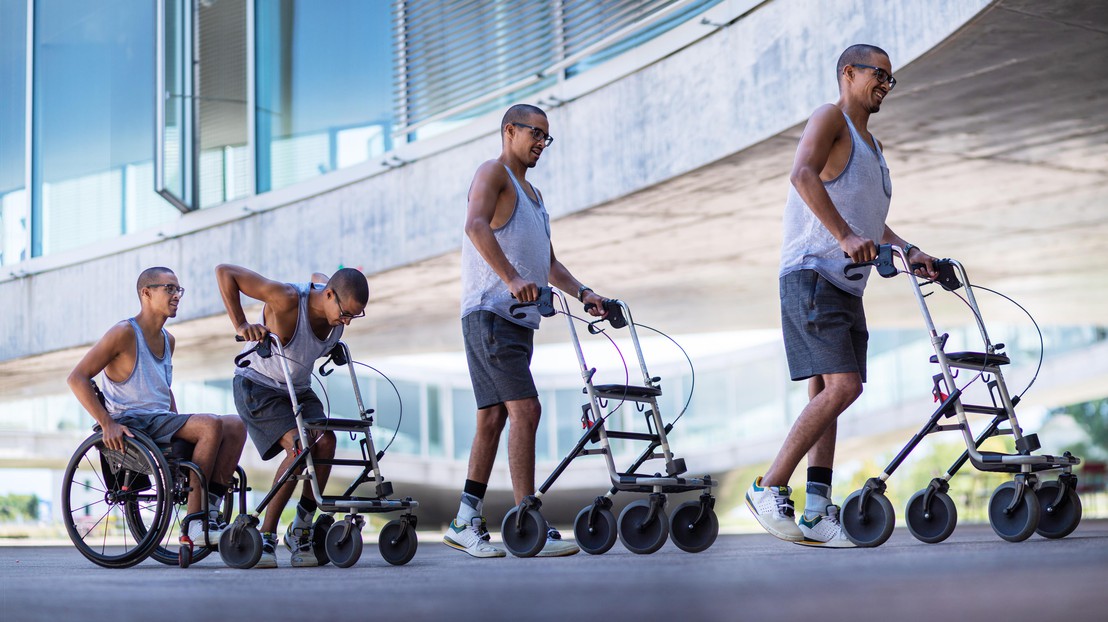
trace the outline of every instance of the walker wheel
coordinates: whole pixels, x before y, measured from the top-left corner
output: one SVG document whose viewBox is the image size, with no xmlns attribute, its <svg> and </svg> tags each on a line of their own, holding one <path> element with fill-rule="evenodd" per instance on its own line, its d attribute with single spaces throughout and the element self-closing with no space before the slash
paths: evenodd
<svg viewBox="0 0 1108 622">
<path fill-rule="evenodd" d="M 678 506 L 670 516 L 670 538 L 677 547 L 684 551 L 691 553 L 699 553 L 709 548 L 715 541 L 718 535 L 719 527 L 718 519 L 713 509 L 705 507 L 702 516 L 701 511 L 702 503 L 698 501 L 688 501 Z"/>
<path fill-rule="evenodd" d="M 843 530 L 848 539 L 860 547 L 876 547 L 886 542 L 891 535 L 895 522 L 895 512 L 891 503 L 883 493 L 875 491 L 870 494 L 864 508 L 860 506 L 863 489 L 859 489 L 848 496 L 840 511 L 840 519 Z"/>
<path fill-rule="evenodd" d="M 547 537 L 546 521 L 538 510 L 533 508 L 527 508 L 522 518 L 521 524 L 517 525 L 520 507 L 516 505 L 505 516 L 501 527 L 503 540 L 506 547 L 512 554 L 518 557 L 532 557 L 538 554 L 545 545 Z"/>
<path fill-rule="evenodd" d="M 245 569 L 253 568 L 261 558 L 263 544 L 261 534 L 254 525 L 246 525 L 236 528 L 235 524 L 225 530 L 221 536 L 218 549 L 221 557 L 225 564 L 232 568 Z"/>
<path fill-rule="evenodd" d="M 574 533 L 576 541 L 580 548 L 589 554 L 600 555 L 611 549 L 617 538 L 617 530 L 616 519 L 610 509 L 604 508 L 597 508 L 593 525 L 589 526 L 589 517 L 595 505 L 591 504 L 582 509 L 575 518 L 574 525 Z"/>
<path fill-rule="evenodd" d="M 353 566 L 360 558 L 363 548 L 363 543 L 360 530 L 357 525 L 348 520 L 344 519 L 333 524 L 328 530 L 325 537 L 325 551 L 331 563 L 340 568 L 347 568 Z"/>
<path fill-rule="evenodd" d="M 665 542 L 669 534 L 669 524 L 664 514 L 660 511 L 648 522 L 646 522 L 651 510 L 649 500 L 637 500 L 627 505 L 621 513 L 618 521 L 619 533 L 619 538 L 627 549 L 636 554 L 650 554 L 660 549 Z"/>
<path fill-rule="evenodd" d="M 1040 515 L 1036 533 L 1045 538 L 1054 539 L 1062 538 L 1073 532 L 1080 522 L 1082 515 L 1082 506 L 1079 496 L 1073 488 L 1067 486 L 1061 501 L 1057 506 L 1049 507 L 1054 501 L 1057 496 L 1059 487 L 1066 486 L 1057 480 L 1043 482 L 1037 493 L 1040 509 Z"/>
<path fill-rule="evenodd" d="M 182 543 L 178 550 L 178 566 L 183 569 L 189 567 L 192 561 L 192 547 L 191 543 Z"/>
<path fill-rule="evenodd" d="M 408 563 L 414 556 L 418 547 L 416 531 L 410 524 L 403 520 L 397 519 L 389 522 L 380 531 L 378 544 L 381 557 L 390 564 L 399 566 Z"/>
<path fill-rule="evenodd" d="M 1010 512 L 1005 511 L 1016 494 L 1017 483 L 1010 481 L 1002 484 L 995 490 L 989 502 L 988 512 L 990 523 L 995 533 L 1004 540 L 1011 542 L 1019 542 L 1027 539 L 1035 530 L 1039 522 L 1041 509 L 1040 504 L 1035 491 L 1028 487 L 1024 488 L 1023 497 L 1015 508 Z"/>
<path fill-rule="evenodd" d="M 335 522 L 333 515 L 329 514 L 323 514 L 316 519 L 313 525 L 312 532 L 312 549 L 319 566 L 326 565 L 331 562 L 327 552 L 326 543 L 326 537 L 329 530 Z"/>
<path fill-rule="evenodd" d="M 929 489 L 923 489 L 914 494 L 907 503 L 905 510 L 905 519 L 910 533 L 917 539 L 925 543 L 937 543 L 941 542 L 950 536 L 954 530 L 957 523 L 957 509 L 952 499 L 945 492 L 936 492 L 931 498 L 930 507 L 924 508 L 924 498 Z"/>
</svg>

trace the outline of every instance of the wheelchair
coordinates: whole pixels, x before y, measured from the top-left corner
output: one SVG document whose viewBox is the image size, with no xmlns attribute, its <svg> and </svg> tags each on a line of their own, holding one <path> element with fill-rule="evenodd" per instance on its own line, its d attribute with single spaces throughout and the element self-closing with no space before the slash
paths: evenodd
<svg viewBox="0 0 1108 622">
<path fill-rule="evenodd" d="M 178 439 L 167 445 L 158 445 L 143 433 L 132 430 L 133 437 L 123 436 L 124 451 L 115 451 L 104 447 L 101 430 L 96 426 L 93 433 L 81 443 L 64 471 L 61 495 L 63 520 L 70 538 L 80 553 L 95 564 L 109 568 L 128 568 L 150 557 L 161 563 L 184 568 L 207 557 L 216 547 L 195 545 L 188 536 L 188 527 L 193 520 L 200 520 L 207 531 L 209 509 L 207 495 L 203 493 L 201 511 L 189 514 L 187 502 L 191 488 L 189 474 L 196 474 L 202 490 L 207 491 L 206 479 L 196 464 L 191 462 L 192 444 Z M 246 476 L 241 467 L 237 467 L 221 508 L 222 516 L 230 516 L 237 493 L 239 508 L 245 508 Z M 100 395 L 93 382 L 94 391 Z"/>
</svg>

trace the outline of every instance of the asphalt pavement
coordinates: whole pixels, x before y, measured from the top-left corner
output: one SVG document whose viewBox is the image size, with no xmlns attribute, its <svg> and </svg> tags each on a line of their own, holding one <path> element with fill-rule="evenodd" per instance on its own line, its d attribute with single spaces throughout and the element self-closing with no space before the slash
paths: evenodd
<svg viewBox="0 0 1108 622">
<path fill-rule="evenodd" d="M 544 559 L 472 559 L 439 543 L 440 533 L 421 532 L 417 556 L 406 566 L 390 566 L 378 555 L 375 534 L 366 534 L 365 553 L 354 567 L 287 568 L 288 552 L 281 546 L 278 569 L 230 570 L 214 555 L 185 570 L 149 560 L 128 570 L 105 570 L 87 561 L 71 546 L 0 546 L 0 621 L 11 622 L 30 620 L 192 621 L 207 620 L 361 620 L 395 618 L 410 620 L 684 620 L 945 621 L 977 619 L 1016 621 L 1060 619 L 1074 621 L 1108 619 L 1108 520 L 1086 520 L 1066 539 L 1050 541 L 1037 536 L 1018 544 L 1000 540 L 987 525 L 960 525 L 948 541 L 932 545 L 917 542 L 905 529 L 897 529 L 887 543 L 876 549 L 822 550 L 784 543 L 766 535 L 723 535 L 702 554 L 685 553 L 669 543 L 652 555 L 634 555 L 618 544 L 605 555 Z"/>
</svg>

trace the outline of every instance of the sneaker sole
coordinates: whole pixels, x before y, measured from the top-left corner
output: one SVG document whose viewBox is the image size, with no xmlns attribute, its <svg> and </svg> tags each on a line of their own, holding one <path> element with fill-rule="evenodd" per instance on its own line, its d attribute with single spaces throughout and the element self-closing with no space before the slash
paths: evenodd
<svg viewBox="0 0 1108 622">
<path fill-rule="evenodd" d="M 572 549 L 567 549 L 555 552 L 546 552 L 545 547 L 534 557 L 563 557 L 577 554 L 580 550 L 577 546 Z"/>
<path fill-rule="evenodd" d="M 826 542 L 806 539 L 794 543 L 799 545 L 816 548 L 858 548 L 856 545 L 849 541 L 844 542 L 840 541 L 830 541 Z"/>
<path fill-rule="evenodd" d="M 468 548 L 450 540 L 446 537 L 443 538 L 443 543 L 449 547 L 466 553 L 475 558 L 496 558 L 505 557 L 506 553 L 499 550 L 493 553 L 483 554 L 485 553 L 475 553 Z"/>
<path fill-rule="evenodd" d="M 259 569 L 278 568 L 277 564 L 275 560 L 271 560 L 267 561 L 264 557 L 252 568 Z"/>
<path fill-rule="evenodd" d="M 779 539 L 790 542 L 799 542 L 805 540 L 803 534 L 799 532 L 799 527 L 797 527 L 798 532 L 795 534 L 788 534 L 778 531 L 764 520 L 754 506 L 748 494 L 744 495 L 746 505 L 760 525 L 771 535 Z"/>
</svg>

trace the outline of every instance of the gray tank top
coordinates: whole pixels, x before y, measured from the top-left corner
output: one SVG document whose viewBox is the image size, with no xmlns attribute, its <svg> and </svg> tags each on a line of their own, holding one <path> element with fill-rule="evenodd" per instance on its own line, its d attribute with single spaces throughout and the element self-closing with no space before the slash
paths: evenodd
<svg viewBox="0 0 1108 622">
<path fill-rule="evenodd" d="M 172 399 L 170 388 L 172 381 L 172 364 L 168 334 L 163 327 L 161 331 L 164 342 L 163 357 L 157 358 L 149 348 L 141 329 L 133 317 L 127 320 L 135 333 L 136 341 L 136 355 L 135 364 L 129 376 L 121 382 L 117 383 L 109 379 L 106 373 L 102 377 L 101 391 L 104 396 L 107 410 L 111 416 L 171 413 Z"/>
<path fill-rule="evenodd" d="M 880 150 L 864 141 L 853 125 L 849 117 L 844 113 L 852 141 L 851 154 L 843 171 L 834 179 L 823 183 L 832 201 L 843 218 L 857 235 L 873 240 L 879 244 L 884 231 L 892 190 L 888 167 Z M 842 269 L 849 263 L 835 238 L 805 203 L 795 188 L 790 184 L 783 220 L 783 243 L 780 268 L 781 276 L 797 270 L 813 269 L 845 292 L 859 296 L 863 294 L 870 272 L 870 266 L 857 271 L 864 277 L 856 281 L 846 280 Z"/>
<path fill-rule="evenodd" d="M 330 350 L 342 337 L 344 325 L 334 326 L 329 334 L 323 341 L 317 338 L 308 319 L 308 297 L 311 290 L 311 283 L 291 284 L 298 290 L 299 302 L 297 323 L 292 338 L 282 345 L 284 354 L 289 360 L 288 362 L 294 389 L 299 392 L 310 388 L 312 371 L 315 361 Z M 279 390 L 287 390 L 281 360 L 276 356 L 262 358 L 256 352 L 245 358 L 251 363 L 248 367 L 236 367 L 235 374 L 243 376 L 254 382 Z M 243 351 L 251 349 L 256 344 L 248 343 Z M 264 308 L 259 322 L 264 324 Z"/>
<path fill-rule="evenodd" d="M 521 277 L 535 283 L 540 287 L 548 285 L 551 260 L 551 245 L 549 216 L 536 189 L 537 201 L 530 199 L 509 168 L 505 166 L 516 192 L 517 198 L 514 210 L 507 223 L 492 232 L 502 250 Z M 523 307 L 516 313 L 525 313 L 525 318 L 514 318 L 508 309 L 515 303 L 507 286 L 483 258 L 468 237 L 463 234 L 462 251 L 462 288 L 461 317 L 480 310 L 489 311 L 517 324 L 533 329 L 538 329 L 541 317 L 534 306 Z"/>
</svg>

